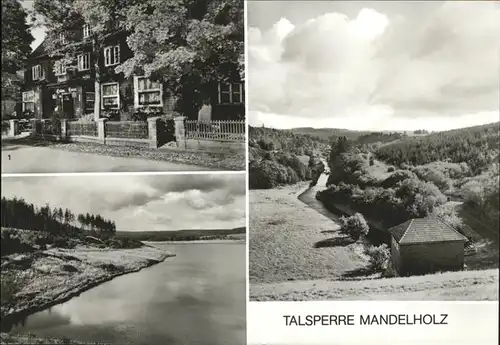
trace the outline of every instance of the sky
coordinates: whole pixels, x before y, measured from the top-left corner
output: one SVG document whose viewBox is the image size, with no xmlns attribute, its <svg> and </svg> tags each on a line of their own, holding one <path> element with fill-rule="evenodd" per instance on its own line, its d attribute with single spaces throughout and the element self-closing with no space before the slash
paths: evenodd
<svg viewBox="0 0 500 345">
<path fill-rule="evenodd" d="M 500 2 L 432 2 L 289 1 L 249 1 L 247 5 L 248 35 L 248 57 L 247 62 L 249 117 L 249 125 L 282 128 L 305 127 L 343 128 L 357 130 L 447 130 L 499 121 L 500 91 Z"/>
<path fill-rule="evenodd" d="M 203 175 L 196 174 L 192 175 L 140 175 L 62 176 L 32 177 L 2 177 L 2 196 L 22 198 L 29 203 L 41 206 L 48 202 L 52 207 L 70 208 L 74 213 L 99 213 L 104 217 L 115 221 L 118 231 L 147 231 L 197 229 L 228 229 L 245 226 L 246 199 L 245 194 L 245 174 L 211 174 Z"/>
<path fill-rule="evenodd" d="M 32 36 L 34 37 L 34 41 L 31 44 L 31 46 L 32 50 L 36 49 L 41 42 L 42 42 L 45 37 L 45 32 L 46 32 L 44 27 L 34 27 L 31 31 Z M 33 0 L 20 0 L 20 1 L 22 5 L 26 10 L 31 11 L 33 10 Z"/>
</svg>

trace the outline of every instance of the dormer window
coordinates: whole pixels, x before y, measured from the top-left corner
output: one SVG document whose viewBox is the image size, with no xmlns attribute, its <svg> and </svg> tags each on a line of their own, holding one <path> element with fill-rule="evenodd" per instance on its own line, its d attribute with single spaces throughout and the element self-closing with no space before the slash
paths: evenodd
<svg viewBox="0 0 500 345">
<path fill-rule="evenodd" d="M 91 28 L 89 24 L 84 24 L 83 27 L 83 38 L 87 38 L 91 36 Z"/>
<path fill-rule="evenodd" d="M 59 40 L 61 44 L 65 44 L 67 43 L 66 38 L 66 33 L 64 32 L 60 32 L 59 35 Z"/>
<path fill-rule="evenodd" d="M 41 65 L 36 65 L 32 67 L 32 80 L 40 80 L 44 79 L 44 73 L 43 69 Z"/>
<path fill-rule="evenodd" d="M 109 46 L 104 48 L 104 62 L 105 66 L 111 66 L 116 65 L 120 63 L 120 49 L 119 45 L 115 45 L 117 46 Z"/>
<path fill-rule="evenodd" d="M 55 73 L 53 73 L 57 76 L 61 76 L 66 74 L 66 67 L 65 63 L 61 60 L 59 60 L 55 62 Z"/>
</svg>

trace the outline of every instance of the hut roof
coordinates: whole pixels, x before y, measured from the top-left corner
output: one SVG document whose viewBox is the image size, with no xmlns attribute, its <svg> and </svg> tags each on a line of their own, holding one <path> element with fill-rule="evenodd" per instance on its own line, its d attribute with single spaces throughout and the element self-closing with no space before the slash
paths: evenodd
<svg viewBox="0 0 500 345">
<path fill-rule="evenodd" d="M 424 218 L 417 218 L 411 219 L 403 223 L 389 229 L 390 234 L 393 236 L 397 243 L 402 244 L 430 243 L 435 242 L 462 241 L 467 241 L 467 238 L 441 219 L 437 217 L 428 217 Z"/>
</svg>

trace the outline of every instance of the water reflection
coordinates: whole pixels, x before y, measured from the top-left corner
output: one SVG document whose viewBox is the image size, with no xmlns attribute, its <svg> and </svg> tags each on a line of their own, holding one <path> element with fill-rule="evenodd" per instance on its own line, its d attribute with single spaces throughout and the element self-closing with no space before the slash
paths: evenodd
<svg viewBox="0 0 500 345">
<path fill-rule="evenodd" d="M 142 344 L 198 344 L 237 345 L 246 343 L 245 322 L 245 244 L 190 244 L 188 245 L 162 245 L 165 249 L 177 253 L 176 257 L 136 273 L 119 277 L 84 293 L 80 296 L 48 310 L 34 314 L 23 320 L 23 324 L 14 326 L 12 332 L 30 332 L 40 336 L 73 338 L 85 341 L 95 341 Z"/>
</svg>

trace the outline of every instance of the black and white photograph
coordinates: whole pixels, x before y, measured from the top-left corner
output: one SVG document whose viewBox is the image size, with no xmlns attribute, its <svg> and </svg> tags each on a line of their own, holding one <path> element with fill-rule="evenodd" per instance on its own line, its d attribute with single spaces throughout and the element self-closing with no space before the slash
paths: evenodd
<svg viewBox="0 0 500 345">
<path fill-rule="evenodd" d="M 1 344 L 50 344 L 219 345 L 246 345 L 246 202 L 245 174 L 233 174 L 82 176 L 30 176 L 2 178 L 1 224 Z"/>
<path fill-rule="evenodd" d="M 499 255 L 499 140 L 500 100 L 499 59 L 500 5 L 493 1 L 406 2 L 388 1 L 249 1 L 247 6 L 249 161 L 249 301 L 374 301 L 498 301 Z"/>
<path fill-rule="evenodd" d="M 2 0 L 2 173 L 53 173 L 217 170 L 222 171 L 245 171 L 246 141 L 244 71 L 244 2 L 240 0 L 181 1 L 144 0 Z"/>
</svg>

